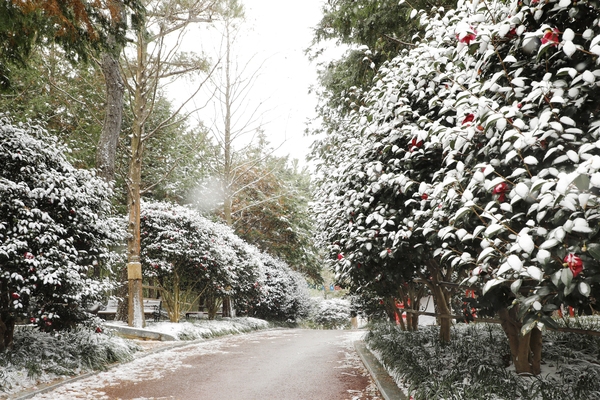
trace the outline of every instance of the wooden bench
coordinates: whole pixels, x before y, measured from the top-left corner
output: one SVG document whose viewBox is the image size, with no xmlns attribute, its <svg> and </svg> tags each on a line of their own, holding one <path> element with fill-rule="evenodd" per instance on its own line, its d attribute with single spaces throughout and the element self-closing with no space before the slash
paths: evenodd
<svg viewBox="0 0 600 400">
<path fill-rule="evenodd" d="M 162 301 L 159 299 L 143 299 L 143 309 L 145 315 L 152 315 L 154 322 L 159 322 L 161 315 L 161 307 Z"/>
<path fill-rule="evenodd" d="M 160 299 L 143 299 L 143 311 L 145 316 L 152 316 L 155 322 L 159 322 L 162 314 L 161 309 L 162 303 Z M 98 311 L 98 315 L 105 319 L 110 316 L 114 319 L 117 312 L 118 304 L 118 300 L 108 300 L 107 304 L 104 309 Z"/>
<path fill-rule="evenodd" d="M 113 317 L 113 319 L 117 312 L 118 302 L 119 301 L 115 300 L 109 299 L 104 309 L 98 311 L 97 314 L 102 317 L 102 318 L 107 319 L 108 315 Z"/>
</svg>

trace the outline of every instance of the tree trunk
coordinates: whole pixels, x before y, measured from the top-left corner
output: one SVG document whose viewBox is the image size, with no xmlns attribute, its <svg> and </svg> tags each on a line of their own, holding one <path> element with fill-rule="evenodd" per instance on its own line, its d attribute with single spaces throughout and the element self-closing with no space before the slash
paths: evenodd
<svg viewBox="0 0 600 400">
<path fill-rule="evenodd" d="M 107 53 L 103 53 L 101 59 L 101 66 L 105 78 L 106 92 L 106 105 L 104 122 L 98 144 L 96 154 L 96 167 L 99 176 L 108 181 L 113 181 L 115 178 L 115 159 L 122 121 L 124 86 L 119 67 L 119 61 L 111 54 Z"/>
<path fill-rule="evenodd" d="M 222 315 L 224 317 L 232 317 L 231 306 L 231 297 L 227 296 L 223 298 Z"/>
<path fill-rule="evenodd" d="M 10 304 L 10 296 L 7 281 L 1 279 L 0 292 L 0 352 L 12 347 L 14 333 L 15 319 L 9 310 Z"/>
<path fill-rule="evenodd" d="M 430 287 L 431 288 L 435 304 L 437 308 L 437 313 L 440 314 L 439 320 L 440 328 L 440 333 L 439 337 L 442 342 L 448 343 L 451 339 L 451 315 L 448 297 L 439 282 L 437 274 L 433 272 L 432 277 L 432 281 Z"/>
<path fill-rule="evenodd" d="M 128 203 L 129 215 L 128 231 L 129 235 L 128 240 L 128 265 L 127 263 L 129 300 L 128 325 L 139 328 L 145 326 L 144 313 L 143 314 L 142 273 L 140 259 L 141 250 L 140 237 L 140 232 L 141 172 L 141 133 L 136 133 L 135 127 L 132 142 L 132 157 L 130 162 Z"/>
<path fill-rule="evenodd" d="M 12 347 L 14 336 L 15 319 L 7 313 L 3 313 L 3 314 L 0 318 L 0 352 Z"/>
<path fill-rule="evenodd" d="M 207 308 L 208 318 L 210 320 L 215 320 L 219 305 L 218 299 L 213 295 L 212 294 L 207 296 L 205 300 L 205 304 Z"/>
<path fill-rule="evenodd" d="M 128 325 L 136 327 L 141 327 L 145 326 L 143 307 L 142 274 L 140 259 L 141 251 L 140 228 L 140 217 L 142 161 L 144 143 L 145 123 L 148 111 L 145 90 L 146 86 L 144 72 L 147 55 L 147 45 L 142 34 L 138 32 L 136 82 L 133 104 L 134 119 L 132 128 L 131 147 L 131 155 L 127 182 L 128 188 L 128 266 L 129 310 Z"/>
<path fill-rule="evenodd" d="M 515 367 L 515 372 L 520 373 L 525 373 L 537 375 L 541 372 L 542 335 L 540 330 L 535 328 L 525 335 L 521 334 L 522 323 L 517 319 L 517 306 L 510 309 L 500 309 L 499 314 L 502 328 L 507 336 L 511 353 L 511 358 Z"/>
</svg>

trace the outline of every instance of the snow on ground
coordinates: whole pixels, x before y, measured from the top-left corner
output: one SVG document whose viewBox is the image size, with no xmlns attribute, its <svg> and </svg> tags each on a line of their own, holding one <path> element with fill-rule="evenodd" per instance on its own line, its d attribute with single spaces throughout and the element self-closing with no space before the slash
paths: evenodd
<svg viewBox="0 0 600 400">
<path fill-rule="evenodd" d="M 65 384 L 48 393 L 38 394 L 31 399 L 38 400 L 76 400 L 87 399 L 102 400 L 109 399 L 101 389 L 106 386 L 116 385 L 123 381 L 138 382 L 159 378 L 167 371 L 173 371 L 179 368 L 190 368 L 185 363 L 185 359 L 195 356 L 219 353 L 225 352 L 224 348 L 236 346 L 240 341 L 249 340 L 257 340 L 257 336 L 263 339 L 270 339 L 277 338 L 287 333 L 286 328 L 255 333 L 253 336 L 242 335 L 223 337 L 217 340 L 195 341 L 187 345 L 171 348 L 166 344 L 166 351 L 156 352 L 147 352 L 131 362 L 124 364 L 120 364 L 107 371 L 94 374 Z M 349 375 L 357 373 L 368 377 L 368 372 L 364 367 L 359 357 L 353 349 L 353 343 L 364 335 L 364 331 L 340 331 L 339 337 L 341 345 L 341 349 L 344 353 L 344 360 L 337 368 L 343 369 Z M 371 379 L 371 383 L 365 392 L 351 393 L 353 400 L 364 399 L 379 400 L 375 383 Z M 180 329 L 165 324 L 163 333 L 177 334 Z M 134 400 L 148 400 L 139 398 Z M 174 342 L 170 342 L 171 347 Z"/>
<path fill-rule="evenodd" d="M 186 368 L 181 360 L 193 356 L 212 354 L 222 352 L 221 348 L 239 338 L 234 336 L 212 341 L 207 341 L 176 348 L 166 351 L 145 354 L 128 363 L 119 365 L 107 371 L 98 373 L 91 376 L 64 385 L 49 393 L 35 395 L 32 399 L 64 400 L 73 399 L 109 399 L 98 389 L 109 386 L 121 381 L 141 382 L 145 380 L 151 380 L 161 377 L 165 371 L 173 371 L 179 368 Z M 276 330 L 266 334 L 277 334 Z"/>
<path fill-rule="evenodd" d="M 184 341 L 197 340 L 220 336 L 250 332 L 254 330 L 269 328 L 269 322 L 254 318 L 233 318 L 218 320 L 195 320 L 191 322 L 172 323 L 168 322 L 148 322 L 145 330 L 167 334 L 177 338 L 177 342 L 166 342 L 147 340 L 132 340 L 143 350 L 134 354 L 134 359 L 139 359 L 143 357 L 145 361 L 150 359 L 150 365 L 160 364 L 161 356 L 156 354 L 147 355 L 162 348 L 185 345 Z M 10 371 L 0 371 L 4 380 L 11 383 L 11 390 L 8 394 L 0 392 L 0 399 L 15 398 L 15 393 L 30 390 L 36 390 L 69 379 L 70 377 L 42 371 L 40 375 L 34 378 L 28 378 L 26 370 L 12 370 Z M 201 343 L 196 347 L 196 351 L 215 352 L 213 341 L 208 341 L 205 343 Z M 124 323 L 111 321 L 106 323 L 103 328 L 105 333 L 113 333 L 115 326 L 128 326 Z M 127 340 L 115 336 L 112 340 Z M 126 376 L 129 368 L 124 366 Z M 176 357 L 173 361 L 174 365 L 178 362 Z M 130 365 L 131 363 L 122 365 Z"/>
</svg>

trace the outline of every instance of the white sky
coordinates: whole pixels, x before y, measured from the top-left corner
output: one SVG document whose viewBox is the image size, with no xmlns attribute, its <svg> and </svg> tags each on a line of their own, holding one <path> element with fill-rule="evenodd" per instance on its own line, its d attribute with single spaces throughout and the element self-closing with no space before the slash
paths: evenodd
<svg viewBox="0 0 600 400">
<path fill-rule="evenodd" d="M 253 128 L 262 127 L 272 147 L 276 149 L 275 155 L 299 159 L 302 165 L 306 165 L 305 159 L 314 138 L 304 134 L 307 121 L 315 117 L 316 96 L 309 94 L 310 86 L 316 83 L 317 71 L 316 62 L 310 63 L 304 52 L 310 46 L 313 35 L 313 29 L 321 19 L 324 0 L 243 0 L 246 18 L 243 24 L 244 33 L 234 43 L 234 55 L 239 65 L 244 65 L 252 60 L 244 77 L 260 69 L 260 73 L 249 95 L 251 106 L 263 102 L 258 111 L 263 121 L 263 125 L 251 124 Z M 188 51 L 197 52 L 203 51 L 214 60 L 218 58 L 220 35 L 214 26 L 203 24 L 197 32 L 186 36 L 184 48 Z M 186 87 L 189 83 L 183 80 L 169 89 L 176 104 L 178 99 L 187 98 L 186 93 L 190 93 L 192 86 Z M 195 118 L 207 125 L 217 116 L 213 105 L 199 111 Z M 341 55 L 341 51 L 331 47 L 326 54 L 328 59 Z M 198 107 L 205 102 L 200 95 L 192 106 Z M 238 141 L 238 148 L 251 137 Z"/>
<path fill-rule="evenodd" d="M 310 63 L 303 52 L 309 46 L 313 36 L 312 28 L 320 21 L 323 0 L 245 0 L 247 23 L 254 30 L 248 38 L 248 50 L 257 54 L 257 58 L 266 59 L 265 67 L 257 86 L 257 97 L 263 96 L 267 103 L 266 107 L 270 110 L 266 118 L 269 122 L 264 128 L 274 148 L 278 148 L 276 155 L 289 155 L 303 162 L 313 138 L 304 136 L 305 122 L 315 115 L 316 97 L 308 94 L 309 87 L 316 82 L 316 65 Z"/>
</svg>

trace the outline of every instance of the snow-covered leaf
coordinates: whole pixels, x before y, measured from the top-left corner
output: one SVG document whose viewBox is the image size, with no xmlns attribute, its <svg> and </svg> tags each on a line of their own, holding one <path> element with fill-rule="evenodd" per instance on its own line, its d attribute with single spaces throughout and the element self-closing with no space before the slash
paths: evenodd
<svg viewBox="0 0 600 400">
<path fill-rule="evenodd" d="M 578 287 L 581 294 L 586 297 L 590 297 L 589 296 L 591 292 L 591 288 L 590 285 L 586 282 L 580 282 Z"/>
<path fill-rule="evenodd" d="M 523 251 L 529 254 L 530 254 L 534 251 L 535 246 L 534 242 L 530 235 L 526 233 L 521 234 L 520 232 L 517 239 L 517 242 Z"/>
<path fill-rule="evenodd" d="M 500 278 L 495 278 L 486 282 L 482 290 L 483 295 L 493 287 L 502 283 L 506 281 L 506 279 Z"/>
<path fill-rule="evenodd" d="M 541 281 L 543 280 L 543 272 L 540 268 L 533 266 L 529 266 L 531 267 L 527 267 L 527 274 L 532 278 L 536 280 Z"/>
</svg>

